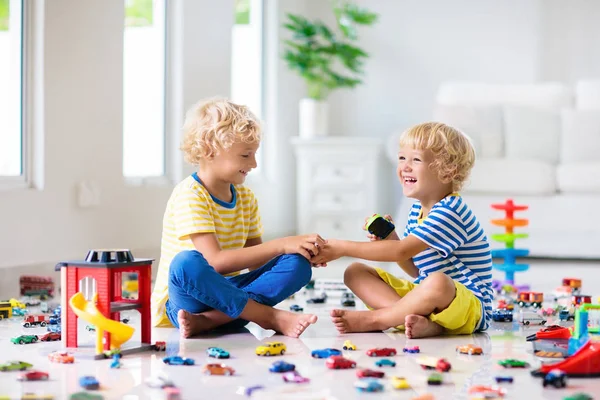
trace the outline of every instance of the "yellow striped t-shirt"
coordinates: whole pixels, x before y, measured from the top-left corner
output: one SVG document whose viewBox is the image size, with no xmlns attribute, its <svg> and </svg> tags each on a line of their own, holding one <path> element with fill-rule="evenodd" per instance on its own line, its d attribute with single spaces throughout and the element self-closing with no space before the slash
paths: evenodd
<svg viewBox="0 0 600 400">
<path fill-rule="evenodd" d="M 232 201 L 228 203 L 213 197 L 201 183 L 196 174 L 186 178 L 175 187 L 168 202 L 163 219 L 163 228 L 161 246 L 161 254 L 156 281 L 151 300 L 152 318 L 152 326 L 171 326 L 170 321 L 166 315 L 165 306 L 168 296 L 169 267 L 174 256 L 182 251 L 195 249 L 189 235 L 196 233 L 215 233 L 221 248 L 227 250 L 243 248 L 248 239 L 256 238 L 262 236 L 262 227 L 256 198 L 251 190 L 241 185 L 232 185 Z M 238 271 L 228 275 L 238 275 Z"/>
</svg>

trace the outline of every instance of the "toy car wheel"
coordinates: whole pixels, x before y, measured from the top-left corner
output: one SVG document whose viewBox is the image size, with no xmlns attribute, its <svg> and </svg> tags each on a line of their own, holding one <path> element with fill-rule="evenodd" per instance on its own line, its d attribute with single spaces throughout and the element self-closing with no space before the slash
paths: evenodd
<svg viewBox="0 0 600 400">
<path fill-rule="evenodd" d="M 280 355 L 284 356 L 283 355 L 285 354 L 285 350 L 282 349 Z"/>
<path fill-rule="evenodd" d="M 32 344 L 33 343 L 37 342 L 38 338 L 36 337 L 35 336 L 32 340 Z"/>
<path fill-rule="evenodd" d="M 390 354 L 391 356 L 395 356 L 396 354 L 395 350 L 394 352 L 393 350 Z"/>
<path fill-rule="evenodd" d="M 22 325 L 26 328 L 29 328 L 30 326 L 31 325 L 27 322 Z"/>
<path fill-rule="evenodd" d="M 43 321 L 39 324 L 43 327 L 47 326 L 46 325 L 46 322 L 44 321 Z"/>
<path fill-rule="evenodd" d="M 545 325 L 546 321 L 547 320 L 543 320 L 542 322 L 541 320 L 541 324 L 542 326 Z"/>
<path fill-rule="evenodd" d="M 206 375 L 212 375 L 210 370 L 207 370 L 203 373 Z"/>
<path fill-rule="evenodd" d="M 265 351 L 265 356 L 271 356 L 271 354 L 268 350 L 266 353 Z"/>
<path fill-rule="evenodd" d="M 47 375 L 42 376 L 40 379 L 43 380 L 48 380 L 49 378 L 49 376 Z"/>
<path fill-rule="evenodd" d="M 355 368 L 356 366 L 356 365 L 354 362 L 352 365 L 351 363 L 351 368 Z"/>
<path fill-rule="evenodd" d="M 343 350 L 348 350 L 347 346 L 343 346 Z"/>
<path fill-rule="evenodd" d="M 473 355 L 474 353 L 473 349 L 469 349 L 468 352 L 469 355 Z"/>
<path fill-rule="evenodd" d="M 525 325 L 529 325 L 530 323 L 530 321 L 524 321 L 523 324 Z"/>
<path fill-rule="evenodd" d="M 341 367 L 338 365 L 334 365 L 334 369 L 338 369 Z"/>
<path fill-rule="evenodd" d="M 224 375 L 229 376 L 231 375 L 231 372 L 229 370 L 225 370 L 224 373 Z"/>
</svg>

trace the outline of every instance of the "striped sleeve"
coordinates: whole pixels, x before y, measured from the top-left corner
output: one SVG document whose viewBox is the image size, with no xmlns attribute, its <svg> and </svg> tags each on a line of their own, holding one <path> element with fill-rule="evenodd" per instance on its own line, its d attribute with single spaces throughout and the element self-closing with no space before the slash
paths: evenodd
<svg viewBox="0 0 600 400">
<path fill-rule="evenodd" d="M 213 214 L 206 194 L 191 187 L 183 190 L 179 193 L 172 206 L 173 220 L 175 228 L 175 232 L 179 240 L 188 240 L 189 236 L 195 233 L 212 233 L 216 232 Z"/>
<path fill-rule="evenodd" d="M 257 238 L 262 236 L 263 232 L 263 228 L 259 210 L 258 206 L 258 202 L 256 198 L 250 190 L 248 193 L 251 198 L 251 209 L 249 221 L 249 226 L 248 239 L 252 239 Z"/>
<path fill-rule="evenodd" d="M 467 237 L 467 233 L 464 228 L 464 224 L 459 214 L 451 208 L 443 205 L 433 208 L 422 223 L 413 229 L 411 233 L 417 237 L 429 246 L 437 251 L 442 257 L 446 258 L 458 248 L 465 244 Z"/>
</svg>

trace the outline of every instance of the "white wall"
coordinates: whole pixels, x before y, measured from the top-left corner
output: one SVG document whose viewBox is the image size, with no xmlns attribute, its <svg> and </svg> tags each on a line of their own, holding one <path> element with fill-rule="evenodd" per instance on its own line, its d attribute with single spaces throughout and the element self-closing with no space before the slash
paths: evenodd
<svg viewBox="0 0 600 400">
<path fill-rule="evenodd" d="M 45 120 L 43 124 L 45 149 L 44 175 L 45 185 L 43 190 L 21 190 L 0 192 L 0 267 L 23 266 L 34 264 L 53 264 L 60 260 L 82 258 L 89 248 L 110 247 L 132 248 L 137 257 L 156 256 L 160 241 L 162 214 L 172 187 L 133 187 L 125 184 L 122 175 L 122 61 L 124 7 L 121 0 L 54 0 L 45 2 L 44 62 L 45 74 L 44 78 Z M 173 90 L 177 104 L 185 108 L 204 96 L 229 95 L 229 68 L 231 24 L 233 20 L 233 0 L 219 1 L 219 8 L 210 0 L 177 0 L 183 17 L 180 29 L 184 39 L 179 50 L 183 67 L 183 76 L 178 80 L 182 86 Z M 76 203 L 75 185 L 83 179 L 96 181 L 101 191 L 100 206 L 87 209 L 79 208 Z"/>
</svg>

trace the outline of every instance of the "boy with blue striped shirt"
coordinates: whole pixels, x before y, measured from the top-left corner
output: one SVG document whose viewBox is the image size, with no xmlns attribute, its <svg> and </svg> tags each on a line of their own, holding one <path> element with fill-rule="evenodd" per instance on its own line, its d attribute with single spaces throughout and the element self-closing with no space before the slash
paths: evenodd
<svg viewBox="0 0 600 400">
<path fill-rule="evenodd" d="M 332 310 L 331 318 L 340 333 L 383 330 L 403 325 L 408 338 L 428 337 L 443 334 L 469 334 L 487 329 L 492 312 L 491 255 L 488 240 L 476 217 L 458 193 L 467 179 L 475 161 L 475 150 L 466 135 L 446 124 L 430 122 L 412 127 L 401 135 L 397 173 L 406 196 L 418 200 L 413 204 L 402 239 L 394 231 L 384 240 L 369 235 L 371 242 L 354 242 L 330 239 L 320 253 L 310 261 L 319 264 L 345 256 L 375 261 L 395 261 L 414 281 L 400 279 L 379 268 L 373 268 L 362 263 L 355 262 L 345 270 L 344 282 L 372 311 Z"/>
</svg>

